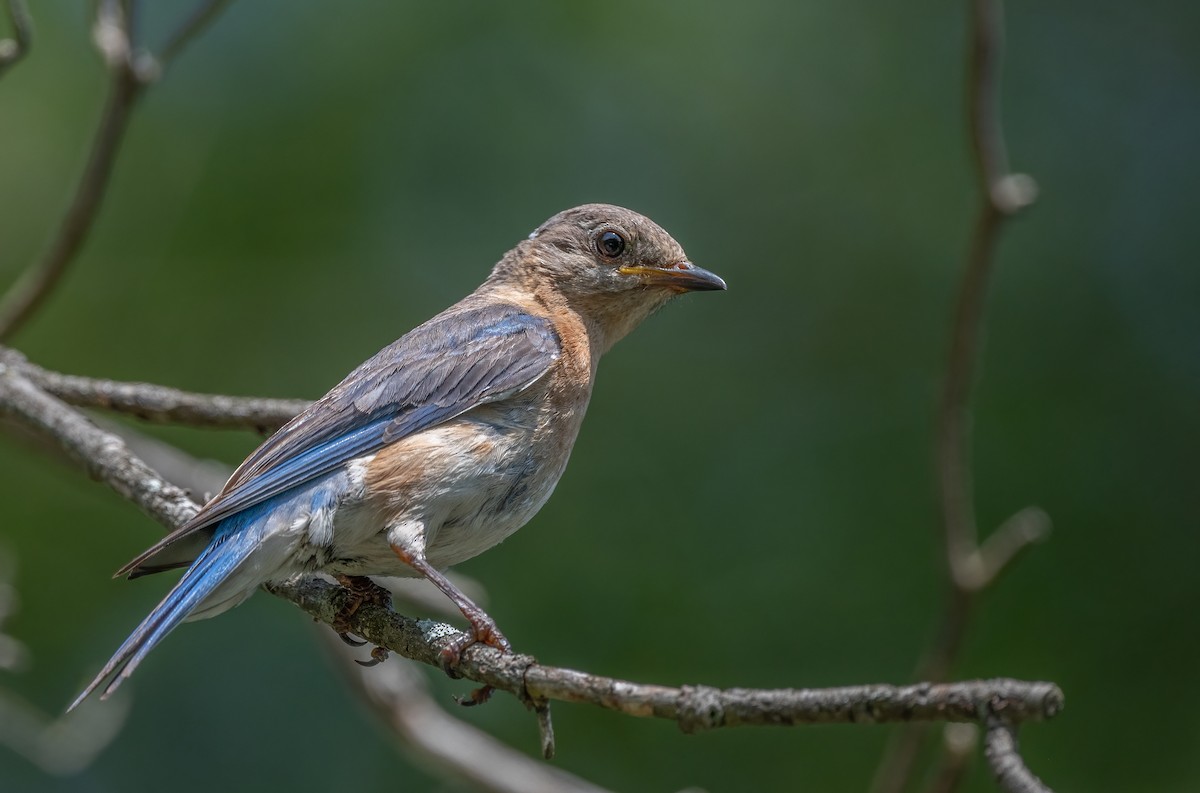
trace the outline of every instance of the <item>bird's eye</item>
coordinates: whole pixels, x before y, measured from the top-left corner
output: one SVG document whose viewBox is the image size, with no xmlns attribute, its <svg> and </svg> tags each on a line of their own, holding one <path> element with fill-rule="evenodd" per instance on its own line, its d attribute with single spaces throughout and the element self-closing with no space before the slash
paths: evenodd
<svg viewBox="0 0 1200 793">
<path fill-rule="evenodd" d="M 602 233 L 596 238 L 596 245 L 599 252 L 604 256 L 610 258 L 615 258 L 621 255 L 625 248 L 626 243 L 624 238 L 617 232 L 609 230 Z"/>
</svg>

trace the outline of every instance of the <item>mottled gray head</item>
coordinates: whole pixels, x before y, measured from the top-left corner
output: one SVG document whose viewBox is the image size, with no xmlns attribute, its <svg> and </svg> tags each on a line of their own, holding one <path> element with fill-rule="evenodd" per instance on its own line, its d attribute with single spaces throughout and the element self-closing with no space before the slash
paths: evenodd
<svg viewBox="0 0 1200 793">
<path fill-rule="evenodd" d="M 690 263 L 682 247 L 662 228 L 645 216 L 621 207 L 604 204 L 587 204 L 560 212 L 541 225 L 521 247 L 527 255 L 533 254 L 547 270 L 552 270 L 562 289 L 588 295 L 633 292 L 661 291 L 664 297 L 689 291 L 726 289 L 724 281 L 715 275 Z"/>
<path fill-rule="evenodd" d="M 602 336 L 601 349 L 607 349 L 674 296 L 692 291 L 726 290 L 723 279 L 691 263 L 679 243 L 653 221 L 631 210 L 607 204 L 587 204 L 560 212 L 545 222 L 498 263 L 488 283 L 497 285 L 518 284 L 529 293 L 552 294 L 556 300 L 565 301 Z"/>
</svg>

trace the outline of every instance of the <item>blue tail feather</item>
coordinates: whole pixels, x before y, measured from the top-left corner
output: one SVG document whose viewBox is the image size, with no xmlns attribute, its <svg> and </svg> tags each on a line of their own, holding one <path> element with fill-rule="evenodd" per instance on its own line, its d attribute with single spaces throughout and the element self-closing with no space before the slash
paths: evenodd
<svg viewBox="0 0 1200 793">
<path fill-rule="evenodd" d="M 237 570 L 238 566 L 257 548 L 257 539 L 252 532 L 236 531 L 235 527 L 224 525 L 175 586 L 125 641 L 95 678 L 68 708 L 68 712 L 77 706 L 108 679 L 113 677 L 103 691 L 102 699 L 117 689 L 122 681 L 129 676 L 149 652 Z"/>
</svg>

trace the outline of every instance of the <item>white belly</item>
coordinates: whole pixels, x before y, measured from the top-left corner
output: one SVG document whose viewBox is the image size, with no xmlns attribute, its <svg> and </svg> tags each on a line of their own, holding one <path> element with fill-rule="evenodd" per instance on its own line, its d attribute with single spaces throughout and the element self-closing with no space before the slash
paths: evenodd
<svg viewBox="0 0 1200 793">
<path fill-rule="evenodd" d="M 473 557 L 499 543 L 525 524 L 549 498 L 566 464 L 566 455 L 548 455 L 537 446 L 534 427 L 498 426 L 481 420 L 463 418 L 407 438 L 376 455 L 358 459 L 347 466 L 355 496 L 340 504 L 326 533 L 313 526 L 312 541 L 329 543 L 329 552 L 318 569 L 340 574 L 410 576 L 415 573 L 394 554 L 392 543 L 423 552 L 430 563 L 440 569 Z M 386 476 L 377 475 L 381 464 L 390 465 L 394 472 Z"/>
</svg>

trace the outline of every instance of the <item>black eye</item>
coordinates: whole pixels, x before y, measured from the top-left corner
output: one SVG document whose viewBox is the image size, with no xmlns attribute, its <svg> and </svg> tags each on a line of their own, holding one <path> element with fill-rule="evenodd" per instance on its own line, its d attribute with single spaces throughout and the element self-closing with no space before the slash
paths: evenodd
<svg viewBox="0 0 1200 793">
<path fill-rule="evenodd" d="M 597 237 L 596 244 L 598 251 L 603 255 L 609 258 L 616 258 L 623 252 L 626 244 L 625 239 L 618 233 L 610 230 L 602 233 Z"/>
</svg>

